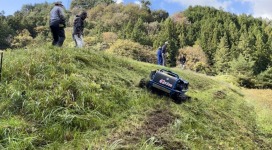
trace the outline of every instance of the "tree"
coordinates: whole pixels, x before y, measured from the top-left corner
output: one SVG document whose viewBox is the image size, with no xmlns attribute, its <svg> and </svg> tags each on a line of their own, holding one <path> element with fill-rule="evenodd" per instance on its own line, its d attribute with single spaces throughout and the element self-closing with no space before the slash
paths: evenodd
<svg viewBox="0 0 272 150">
<path fill-rule="evenodd" d="M 253 54 L 253 41 L 252 43 L 250 38 L 252 38 L 247 34 L 249 33 L 244 32 L 246 33 L 242 33 L 239 40 L 237 50 L 235 54 L 236 59 L 241 53 L 245 58 L 246 60 L 251 59 L 252 55 L 250 54 Z"/>
<path fill-rule="evenodd" d="M 132 40 L 141 44 L 145 45 L 149 42 L 145 40 L 147 39 L 144 26 L 143 21 L 140 17 L 134 26 L 133 30 L 132 31 L 130 36 Z"/>
<path fill-rule="evenodd" d="M 148 11 L 150 14 L 151 12 L 150 7 L 151 3 L 150 0 L 141 0 L 140 3 L 141 1 L 141 5 L 142 9 L 144 9 Z"/>
<path fill-rule="evenodd" d="M 217 73 L 224 73 L 228 72 L 229 67 L 230 55 L 230 50 L 229 48 L 226 34 L 220 39 L 220 43 L 217 48 L 214 58 L 214 66 L 216 70 Z"/>
<path fill-rule="evenodd" d="M 272 88 L 272 67 L 268 67 L 265 71 L 261 72 L 257 77 L 257 78 L 259 82 L 258 81 L 258 86 L 264 88 Z"/>
<path fill-rule="evenodd" d="M 162 44 L 166 41 L 168 41 L 169 45 L 167 46 L 168 56 L 169 54 L 168 65 L 169 63 L 171 67 L 176 66 L 176 59 L 178 52 L 178 47 L 179 49 L 178 43 L 179 45 L 178 39 L 178 35 L 176 30 L 176 26 L 172 20 L 171 18 L 167 18 L 162 24 L 162 28 L 160 32 L 158 34 L 155 41 L 154 42 L 153 46 L 156 47 L 162 46 Z"/>
<path fill-rule="evenodd" d="M 121 31 L 121 36 L 120 37 L 124 39 L 131 39 L 131 31 L 133 30 L 133 26 L 130 20 L 128 23 L 123 25 L 123 29 Z"/>
<path fill-rule="evenodd" d="M 252 55 L 253 56 L 255 61 L 254 70 L 254 74 L 258 74 L 266 70 L 269 65 L 271 62 L 272 61 L 269 56 L 272 55 L 271 50 L 269 50 L 268 46 L 270 42 L 270 38 L 269 41 L 267 39 L 267 38 L 266 34 L 263 33 L 261 29 L 257 29 L 256 34 L 256 41 L 255 46 L 256 50 L 255 51 Z"/>
<path fill-rule="evenodd" d="M 244 54 L 239 54 L 238 58 L 237 59 L 233 59 L 230 63 L 230 73 L 236 76 L 238 75 L 239 76 L 251 77 L 253 73 L 253 68 L 252 70 L 254 63 L 254 61 L 248 59 L 244 56 L 242 55 Z"/>
<path fill-rule="evenodd" d="M 79 8 L 87 9 L 92 8 L 102 3 L 106 4 L 107 5 L 114 3 L 114 1 L 112 0 L 72 0 L 71 2 L 70 9 Z"/>
<path fill-rule="evenodd" d="M 153 21 L 155 21 L 162 22 L 160 21 L 165 20 L 169 17 L 169 13 L 164 10 L 155 10 L 151 12 L 151 15 L 153 19 Z"/>
<path fill-rule="evenodd" d="M 6 20 L 6 17 L 2 15 L 4 15 L 4 13 L 1 13 L 0 16 L 0 49 L 4 49 L 9 47 L 10 45 L 10 43 L 13 31 L 12 33 L 12 31 Z"/>
</svg>

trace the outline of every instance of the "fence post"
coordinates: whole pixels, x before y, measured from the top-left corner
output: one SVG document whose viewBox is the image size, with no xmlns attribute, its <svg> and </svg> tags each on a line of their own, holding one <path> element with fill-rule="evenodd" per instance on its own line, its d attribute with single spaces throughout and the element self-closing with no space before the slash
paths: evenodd
<svg viewBox="0 0 272 150">
<path fill-rule="evenodd" d="M 0 81 L 1 83 L 2 75 L 2 70 L 3 56 L 3 51 L 0 51 Z"/>
</svg>

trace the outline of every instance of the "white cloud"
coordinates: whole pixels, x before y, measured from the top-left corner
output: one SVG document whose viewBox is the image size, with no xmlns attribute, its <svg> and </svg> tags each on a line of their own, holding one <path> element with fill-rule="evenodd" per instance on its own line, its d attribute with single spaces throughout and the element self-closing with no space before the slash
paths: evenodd
<svg viewBox="0 0 272 150">
<path fill-rule="evenodd" d="M 141 5 L 140 1 L 134 1 L 135 4 L 140 5 Z"/>
<path fill-rule="evenodd" d="M 272 19 L 272 11 L 271 4 L 272 6 L 271 0 L 164 0 L 164 2 L 173 3 L 177 3 L 183 6 L 187 7 L 191 5 L 192 6 L 198 5 L 205 6 L 211 6 L 217 8 L 223 8 L 223 10 L 230 11 L 234 11 L 234 9 L 238 9 L 233 7 L 237 2 L 245 2 L 248 4 L 245 6 L 249 7 L 248 6 L 251 8 L 240 8 L 243 9 L 250 9 L 254 17 L 259 17 Z"/>
<path fill-rule="evenodd" d="M 217 0 L 166 0 L 164 1 L 171 2 L 175 2 L 181 4 L 183 6 L 187 6 L 185 7 L 198 5 L 205 6 L 210 6 L 220 9 L 218 8 L 223 8 L 224 10 L 228 8 L 232 3 L 232 1 L 231 0 L 227 1 Z"/>
<path fill-rule="evenodd" d="M 122 3 L 125 1 L 123 0 L 115 0 L 115 1 L 117 4 Z"/>
<path fill-rule="evenodd" d="M 253 14 L 251 14 L 255 17 L 260 17 L 272 19 L 272 13 L 271 4 L 271 0 L 241 0 L 245 2 L 249 2 L 252 4 Z"/>
</svg>

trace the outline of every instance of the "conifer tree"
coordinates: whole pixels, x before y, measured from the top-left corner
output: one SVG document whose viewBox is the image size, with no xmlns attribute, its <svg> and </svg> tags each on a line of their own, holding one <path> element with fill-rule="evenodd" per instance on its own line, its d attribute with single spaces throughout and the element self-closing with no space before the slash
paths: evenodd
<svg viewBox="0 0 272 150">
<path fill-rule="evenodd" d="M 237 59 L 233 59 L 230 63 L 230 73 L 234 75 L 249 77 L 251 77 L 253 73 L 253 68 L 252 70 L 254 63 L 255 62 L 247 58 L 240 53 Z"/>
<path fill-rule="evenodd" d="M 186 34 L 187 32 L 185 24 L 181 24 L 180 26 L 177 26 L 178 31 L 177 29 L 178 33 L 179 31 L 179 36 L 178 36 L 180 47 L 182 48 L 190 44 L 188 42 L 188 37 L 187 39 Z"/>
<path fill-rule="evenodd" d="M 221 39 L 214 57 L 214 66 L 217 73 L 226 73 L 229 69 L 230 53 L 230 52 L 229 48 L 226 33 Z"/>
<path fill-rule="evenodd" d="M 250 40 L 250 38 L 247 32 L 245 32 L 241 34 L 237 48 L 238 51 L 235 52 L 235 56 L 236 58 L 241 54 L 239 53 L 243 54 L 243 55 L 246 59 L 250 59 L 252 56 L 251 57 L 252 52 L 253 44 Z"/>
<path fill-rule="evenodd" d="M 144 31 L 145 30 L 143 24 L 143 20 L 140 18 L 139 18 L 134 26 L 134 27 L 131 33 L 131 39 L 136 42 L 143 43 L 144 43 L 145 34 Z"/>
<path fill-rule="evenodd" d="M 176 31 L 176 27 L 174 23 L 171 18 L 167 18 L 162 24 L 162 28 L 158 34 L 154 42 L 154 47 L 162 46 L 164 43 L 164 42 L 168 41 L 168 43 L 169 43 L 167 47 L 168 57 L 168 64 L 170 64 L 170 66 L 175 66 L 176 64 L 176 59 L 178 52 L 178 47 L 179 49 L 178 42 L 178 36 Z"/>
</svg>

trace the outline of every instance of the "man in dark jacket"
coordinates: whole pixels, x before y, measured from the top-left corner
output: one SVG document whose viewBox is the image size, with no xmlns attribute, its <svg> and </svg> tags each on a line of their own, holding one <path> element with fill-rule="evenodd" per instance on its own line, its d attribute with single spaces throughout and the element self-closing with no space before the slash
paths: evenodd
<svg viewBox="0 0 272 150">
<path fill-rule="evenodd" d="M 65 11 L 61 1 L 57 1 L 59 2 L 55 2 L 55 6 L 53 8 L 50 12 L 50 26 L 51 32 L 53 36 L 53 40 L 52 45 L 61 47 L 62 46 L 65 39 L 65 30 L 64 32 L 65 24 Z"/>
<path fill-rule="evenodd" d="M 186 56 L 183 54 L 180 58 L 181 68 L 184 69 L 185 67 L 186 60 Z"/>
<path fill-rule="evenodd" d="M 73 38 L 75 42 L 76 46 L 77 47 L 82 48 L 84 44 L 83 38 L 84 22 L 84 21 L 87 17 L 87 13 L 85 11 L 83 12 L 79 15 L 77 15 L 75 21 L 74 19 L 73 34 Z"/>
</svg>

